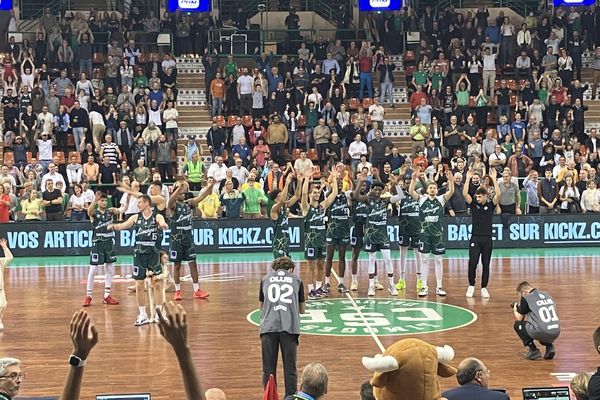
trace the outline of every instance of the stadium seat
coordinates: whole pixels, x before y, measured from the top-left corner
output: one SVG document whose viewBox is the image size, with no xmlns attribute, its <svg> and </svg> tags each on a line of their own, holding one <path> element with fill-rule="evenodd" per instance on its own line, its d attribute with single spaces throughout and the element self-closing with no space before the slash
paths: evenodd
<svg viewBox="0 0 600 400">
<path fill-rule="evenodd" d="M 300 158 L 301 149 L 297 148 L 292 150 L 292 160 L 294 161 Z"/>
<path fill-rule="evenodd" d="M 72 133 L 68 133 L 67 136 L 67 146 L 70 147 L 75 147 L 75 143 L 73 134 Z"/>
<path fill-rule="evenodd" d="M 238 117 L 234 115 L 230 115 L 227 120 L 226 128 L 227 127 L 233 127 L 235 124 Z"/>
<path fill-rule="evenodd" d="M 307 154 L 307 158 L 313 161 L 314 161 L 318 160 L 318 156 L 315 148 L 310 148 Z"/>
<path fill-rule="evenodd" d="M 76 158 L 76 162 L 79 163 L 81 163 L 81 155 L 79 152 L 75 151 L 69 151 L 68 156 L 68 162 L 70 162 L 71 158 L 74 157 Z"/>
<path fill-rule="evenodd" d="M 246 116 L 242 116 L 242 122 L 243 126 L 247 128 L 251 128 L 253 125 L 253 120 L 252 116 L 248 115 L 244 115 Z"/>
<path fill-rule="evenodd" d="M 99 64 L 103 65 L 105 62 L 105 54 L 103 53 L 99 53 L 99 52 L 93 54 L 93 64 Z"/>
<path fill-rule="evenodd" d="M 404 61 L 415 61 L 416 57 L 415 58 L 415 53 L 413 50 L 409 50 L 404 53 L 403 58 Z"/>
<path fill-rule="evenodd" d="M 313 168 L 313 179 L 321 179 L 321 170 L 319 165 L 314 165 Z"/>
<path fill-rule="evenodd" d="M 299 131 L 297 137 L 297 142 L 303 144 L 307 143 L 306 142 L 306 132 L 304 131 Z"/>
<path fill-rule="evenodd" d="M 469 96 L 469 107 L 471 108 L 475 108 L 476 104 L 475 100 L 475 96 Z"/>
<path fill-rule="evenodd" d="M 360 100 L 356 98 L 350 98 L 349 100 L 349 104 L 348 108 L 351 110 L 357 110 L 360 104 Z"/>
<path fill-rule="evenodd" d="M 58 157 L 58 162 L 60 165 L 64 165 L 66 163 L 65 160 L 65 153 L 61 151 L 53 151 L 53 157 Z"/>
<path fill-rule="evenodd" d="M 306 116 L 304 115 L 300 115 L 300 118 L 299 116 L 297 121 L 299 127 L 305 127 L 306 125 Z"/>
<path fill-rule="evenodd" d="M 33 152 L 28 151 L 27 153 L 26 151 L 27 163 L 31 163 L 31 159 L 33 158 L 32 153 Z"/>
<path fill-rule="evenodd" d="M 368 109 L 368 107 L 372 105 L 373 103 L 373 99 L 369 98 L 364 98 L 362 104 L 363 108 Z"/>
<path fill-rule="evenodd" d="M 12 162 L 14 165 L 14 153 L 12 152 L 4 152 L 3 157 L 3 163 L 6 164 L 9 162 Z"/>
</svg>

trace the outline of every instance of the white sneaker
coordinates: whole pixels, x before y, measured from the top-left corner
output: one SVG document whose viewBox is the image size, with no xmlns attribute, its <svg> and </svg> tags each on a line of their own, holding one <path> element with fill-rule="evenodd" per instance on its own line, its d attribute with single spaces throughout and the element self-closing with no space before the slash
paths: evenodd
<svg viewBox="0 0 600 400">
<path fill-rule="evenodd" d="M 375 296 L 375 290 L 376 290 L 374 286 L 369 286 L 367 295 L 370 296 Z"/>
<path fill-rule="evenodd" d="M 487 289 L 488 288 L 482 288 L 481 291 L 481 297 L 484 298 L 490 298 L 490 295 Z"/>
<path fill-rule="evenodd" d="M 4 326 L 2 322 L 0 320 L 0 331 L 4 330 Z"/>
<path fill-rule="evenodd" d="M 446 296 L 447 293 L 446 292 L 442 287 L 437 287 L 436 290 L 436 295 L 441 296 Z"/>
<path fill-rule="evenodd" d="M 468 298 L 472 298 L 474 296 L 475 288 L 474 286 L 468 286 L 468 288 L 466 292 L 466 297 Z"/>
<path fill-rule="evenodd" d="M 390 295 L 394 296 L 398 296 L 398 292 L 394 284 L 392 283 L 388 283 L 388 290 L 390 294 Z"/>
<path fill-rule="evenodd" d="M 427 286 L 423 286 L 419 292 L 418 291 L 418 296 L 420 297 L 424 297 L 428 295 L 428 288 Z"/>
<path fill-rule="evenodd" d="M 378 290 L 383 290 L 384 288 L 384 286 L 377 280 L 375 280 L 375 288 Z"/>
<path fill-rule="evenodd" d="M 143 315 L 139 314 L 137 318 L 135 322 L 134 321 L 134 326 L 143 326 L 141 325 L 149 324 L 150 322 L 147 315 Z"/>
<path fill-rule="evenodd" d="M 358 281 L 352 281 L 351 283 L 350 290 L 353 291 L 357 291 L 358 289 Z"/>
</svg>

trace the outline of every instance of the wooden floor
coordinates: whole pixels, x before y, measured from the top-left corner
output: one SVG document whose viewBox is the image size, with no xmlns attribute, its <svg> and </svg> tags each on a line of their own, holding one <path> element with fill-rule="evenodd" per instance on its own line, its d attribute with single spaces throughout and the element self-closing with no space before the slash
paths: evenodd
<svg viewBox="0 0 600 400">
<path fill-rule="evenodd" d="M 600 324 L 600 263 L 595 250 L 530 251 L 498 251 L 494 259 L 489 301 L 483 302 L 479 296 L 468 302 L 464 296 L 466 269 L 464 253 L 451 253 L 445 261 L 447 298 L 442 299 L 430 294 L 428 299 L 467 308 L 477 314 L 477 320 L 464 328 L 418 336 L 438 345 L 448 344 L 454 347 L 456 354 L 454 365 L 467 356 L 481 357 L 491 371 L 491 386 L 506 388 L 513 399 L 520 399 L 520 387 L 559 385 L 559 380 L 550 374 L 595 370 L 600 361 L 591 344 L 592 331 Z M 192 350 L 204 387 L 222 387 L 231 399 L 261 399 L 261 355 L 257 327 L 246 320 L 247 314 L 257 308 L 257 291 L 261 276 L 267 271 L 269 254 L 226 256 L 205 257 L 201 265 L 204 289 L 210 292 L 210 300 L 191 300 L 191 283 L 183 284 L 186 298 L 181 302 L 189 314 Z M 66 258 L 59 259 L 19 259 L 6 273 L 6 288 L 9 305 L 4 320 L 6 328 L 0 335 L 0 355 L 21 358 L 26 375 L 20 396 L 59 395 L 67 367 L 67 358 L 71 351 L 68 322 L 73 312 L 79 308 L 85 290 L 84 281 L 87 275 L 86 258 Z M 121 305 L 108 307 L 100 304 L 102 285 L 96 284 L 94 303 L 89 310 L 100 333 L 100 342 L 87 362 L 82 399 L 92 399 L 96 393 L 151 392 L 155 399 L 184 399 L 176 359 L 155 326 L 133 327 L 137 311 L 135 296 L 127 291 L 127 281 L 116 281 L 113 294 L 121 300 Z M 531 362 L 521 359 L 522 348 L 512 329 L 513 317 L 509 304 L 516 299 L 514 288 L 524 278 L 555 296 L 563 328 L 555 360 Z M 317 336 L 305 334 L 301 337 L 298 366 L 321 361 L 330 372 L 328 399 L 358 399 L 359 385 L 371 375 L 361 367 L 361 356 L 377 354 L 378 348 L 370 336 Z M 366 298 L 366 276 L 362 272 L 359 293 L 352 293 L 355 298 Z M 410 285 L 405 294 L 406 298 L 415 299 L 414 276 L 410 274 Z M 381 343 L 388 345 L 398 340 L 399 336 L 380 336 Z M 455 379 L 440 380 L 443 388 L 454 387 Z M 130 261 L 124 257 L 119 260 L 125 274 Z M 366 270 L 366 260 L 361 262 L 361 270 Z M 379 292 L 378 296 L 387 298 L 387 293 Z"/>
</svg>

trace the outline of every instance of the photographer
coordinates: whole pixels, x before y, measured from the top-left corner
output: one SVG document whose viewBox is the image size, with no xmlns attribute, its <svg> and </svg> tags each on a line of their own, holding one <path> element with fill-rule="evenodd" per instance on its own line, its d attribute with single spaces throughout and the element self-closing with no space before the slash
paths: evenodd
<svg viewBox="0 0 600 400">
<path fill-rule="evenodd" d="M 529 360 L 536 360 L 542 357 L 540 350 L 536 346 L 533 340 L 537 340 L 546 347 L 544 359 L 553 359 L 555 355 L 555 347 L 553 343 L 558 337 L 560 333 L 560 321 L 557 314 L 555 301 L 548 293 L 540 291 L 532 287 L 528 282 L 524 281 L 517 286 L 517 292 L 520 296 L 520 303 L 513 303 L 512 306 L 516 321 L 514 325 L 515 331 L 525 346 L 529 346 L 529 351 L 525 354 L 525 358 Z"/>
</svg>

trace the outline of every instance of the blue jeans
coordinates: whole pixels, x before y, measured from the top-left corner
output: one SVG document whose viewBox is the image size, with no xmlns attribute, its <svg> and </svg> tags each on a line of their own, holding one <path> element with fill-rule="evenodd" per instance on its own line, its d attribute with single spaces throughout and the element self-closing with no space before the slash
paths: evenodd
<svg viewBox="0 0 600 400">
<path fill-rule="evenodd" d="M 212 111 L 211 116 L 213 117 L 218 115 L 222 115 L 222 112 L 223 98 L 219 98 L 213 97 L 212 100 Z"/>
<path fill-rule="evenodd" d="M 85 71 L 88 77 L 92 76 L 92 60 L 90 59 L 80 59 L 79 62 L 79 71 L 80 73 Z"/>
<path fill-rule="evenodd" d="M 509 119 L 507 120 L 511 121 L 510 110 L 510 105 L 498 105 L 498 115 L 499 117 L 503 115 L 504 115 Z"/>
<path fill-rule="evenodd" d="M 381 105 L 385 102 L 385 99 L 386 95 L 389 99 L 389 102 L 393 104 L 393 83 L 391 82 L 383 82 L 385 83 L 381 83 L 380 100 Z"/>
<path fill-rule="evenodd" d="M 307 153 L 310 148 L 310 144 L 314 128 L 315 127 L 307 127 L 305 131 L 305 141 L 306 149 Z"/>
<path fill-rule="evenodd" d="M 289 131 L 289 137 L 288 146 L 289 154 L 291 155 L 294 148 L 295 150 L 298 146 L 297 137 L 298 139 L 298 131 Z"/>
<path fill-rule="evenodd" d="M 86 128 L 80 127 L 74 127 L 72 129 L 75 145 L 76 148 L 78 152 L 80 152 L 84 149 L 81 145 L 82 140 L 85 138 L 85 134 L 84 129 Z"/>
<path fill-rule="evenodd" d="M 372 75 L 370 72 L 361 72 L 360 75 L 360 79 L 359 92 L 358 97 L 363 100 L 363 90 L 365 85 L 367 86 L 368 98 L 372 98 L 373 94 Z"/>
</svg>

